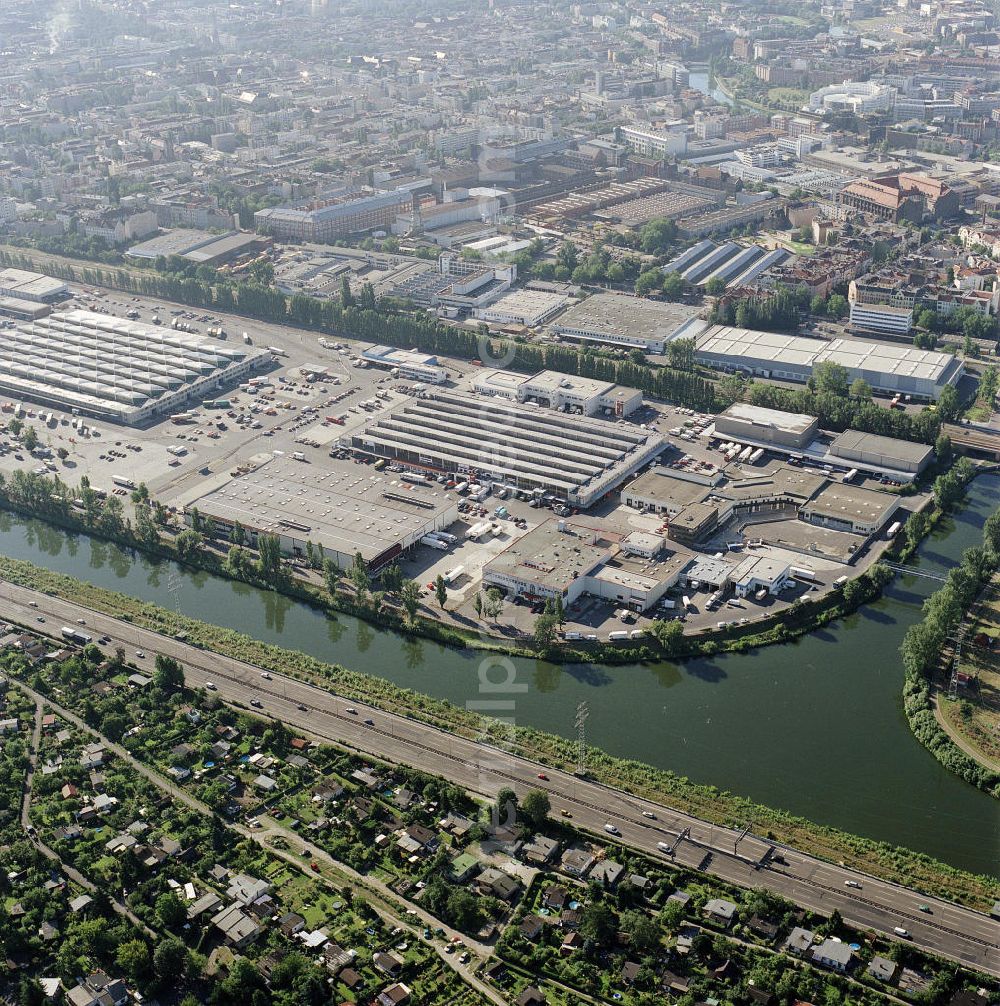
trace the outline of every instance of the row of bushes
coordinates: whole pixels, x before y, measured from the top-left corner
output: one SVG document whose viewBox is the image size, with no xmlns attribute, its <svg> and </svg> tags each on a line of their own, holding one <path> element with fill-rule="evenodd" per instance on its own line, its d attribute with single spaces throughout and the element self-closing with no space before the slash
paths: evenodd
<svg viewBox="0 0 1000 1006">
<path fill-rule="evenodd" d="M 900 649 L 905 673 L 903 696 L 904 711 L 913 734 L 934 756 L 940 763 L 963 779 L 1000 799 L 1000 774 L 982 765 L 960 748 L 941 725 L 935 711 L 935 692 L 932 679 L 936 672 L 947 673 L 948 641 L 966 615 L 982 588 L 1000 568 L 1000 511 L 995 511 L 984 521 L 983 545 L 965 550 L 961 563 L 950 571 L 944 585 L 924 603 L 922 620 L 913 624 L 907 632 Z M 957 467 L 951 472 L 966 475 L 966 485 L 974 475 L 973 470 Z M 938 514 L 946 512 L 947 507 L 939 507 Z M 951 507 L 956 502 L 949 493 Z"/>
</svg>

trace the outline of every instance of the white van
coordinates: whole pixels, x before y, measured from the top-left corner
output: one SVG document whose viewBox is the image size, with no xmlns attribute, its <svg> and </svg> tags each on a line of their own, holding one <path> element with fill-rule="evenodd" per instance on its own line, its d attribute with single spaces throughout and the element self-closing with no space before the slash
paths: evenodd
<svg viewBox="0 0 1000 1006">
<path fill-rule="evenodd" d="M 910 938 L 910 932 L 903 927 L 897 926 L 893 930 L 894 934 L 900 937 L 905 938 Z"/>
</svg>

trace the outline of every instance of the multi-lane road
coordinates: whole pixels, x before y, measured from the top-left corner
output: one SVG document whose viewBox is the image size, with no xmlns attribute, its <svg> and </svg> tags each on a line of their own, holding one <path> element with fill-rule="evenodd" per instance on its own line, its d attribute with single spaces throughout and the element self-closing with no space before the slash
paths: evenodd
<svg viewBox="0 0 1000 1006">
<path fill-rule="evenodd" d="M 138 665 L 152 665 L 154 653 L 168 654 L 183 662 L 187 684 L 199 688 L 211 683 L 222 700 L 261 711 L 319 739 L 340 743 L 391 762 L 409 764 L 442 776 L 482 796 L 493 797 L 506 785 L 521 793 L 537 788 L 548 792 L 555 813 L 567 812 L 577 825 L 612 841 L 604 826 L 618 829 L 613 839 L 651 855 L 697 867 L 739 885 L 764 887 L 803 907 L 829 915 L 835 908 L 850 923 L 894 936 L 897 928 L 907 931 L 906 942 L 995 975 L 1000 975 L 1000 920 L 816 858 L 745 833 L 721 827 L 481 743 L 456 736 L 403 716 L 390 714 L 315 686 L 274 673 L 266 677 L 260 668 L 136 626 L 75 603 L 0 580 L 0 617 L 58 636 L 62 625 L 78 627 L 95 637 L 108 635 L 110 648 L 121 645 Z"/>
</svg>

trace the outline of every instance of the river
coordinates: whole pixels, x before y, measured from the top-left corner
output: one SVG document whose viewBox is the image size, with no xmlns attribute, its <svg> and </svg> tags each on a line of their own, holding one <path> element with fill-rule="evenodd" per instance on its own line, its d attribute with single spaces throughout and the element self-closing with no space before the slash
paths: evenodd
<svg viewBox="0 0 1000 1006">
<path fill-rule="evenodd" d="M 907 627 L 919 616 L 921 601 L 938 586 L 935 580 L 913 576 L 894 581 L 883 598 L 846 619 L 795 643 L 751 653 L 691 661 L 610 668 L 582 665 L 558 666 L 528 659 L 513 661 L 523 692 L 514 696 L 516 721 L 573 738 L 577 703 L 588 701 L 587 741 L 616 755 L 638 759 L 826 824 L 921 851 L 974 872 L 1000 874 L 1000 804 L 944 769 L 911 735 L 901 708 L 902 669 L 897 650 Z M 347 616 L 332 620 L 299 602 L 217 577 L 135 557 L 105 543 L 64 533 L 49 526 L 0 513 L 0 551 L 219 624 L 460 704 L 498 697 L 479 693 L 481 653 L 449 649 L 430 642 L 407 640 Z M 945 522 L 920 550 L 919 565 L 927 571 L 947 571 L 964 549 L 980 542 L 982 524 L 1000 495 L 1000 476 L 975 479 L 963 512 Z"/>
<path fill-rule="evenodd" d="M 734 100 L 717 86 L 709 88 L 709 75 L 707 69 L 694 71 L 689 73 L 689 87 L 693 89 L 697 90 L 710 97 L 721 104 L 730 106 L 734 105 Z"/>
</svg>

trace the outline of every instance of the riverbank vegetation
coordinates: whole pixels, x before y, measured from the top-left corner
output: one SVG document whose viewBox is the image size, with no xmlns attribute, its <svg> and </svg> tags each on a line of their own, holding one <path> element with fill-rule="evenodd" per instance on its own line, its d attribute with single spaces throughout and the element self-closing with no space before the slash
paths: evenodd
<svg viewBox="0 0 1000 1006">
<path fill-rule="evenodd" d="M 960 748 L 942 727 L 935 714 L 935 688 L 946 684 L 955 651 L 955 632 L 982 589 L 1000 568 L 1000 511 L 996 511 L 984 522 L 983 545 L 965 550 L 961 563 L 950 571 L 943 586 L 924 602 L 922 620 L 912 625 L 907 632 L 900 650 L 905 671 L 904 708 L 912 732 L 944 766 L 972 784 L 1000 799 L 1000 774 L 981 764 Z M 939 512 L 946 512 L 957 503 L 974 471 L 971 465 L 961 464 L 935 482 L 935 498 Z"/>
<path fill-rule="evenodd" d="M 271 671 L 330 687 L 340 694 L 466 737 L 481 739 L 558 768 L 574 769 L 578 754 L 577 742 L 528 727 L 509 725 L 357 671 L 325 663 L 303 653 L 274 646 L 235 631 L 196 620 L 180 613 L 7 557 L 0 557 L 0 576 L 12 582 L 62 596 L 169 636 L 181 636 L 194 645 L 244 660 Z M 994 900 L 995 878 L 974 875 L 915 852 L 854 835 L 781 811 L 763 806 L 745 798 L 635 760 L 616 757 L 592 747 L 586 752 L 589 774 L 604 784 L 673 806 L 719 824 L 742 828 L 748 824 L 755 832 L 900 883 L 977 908 L 988 908 Z"/>
</svg>

